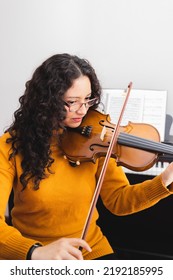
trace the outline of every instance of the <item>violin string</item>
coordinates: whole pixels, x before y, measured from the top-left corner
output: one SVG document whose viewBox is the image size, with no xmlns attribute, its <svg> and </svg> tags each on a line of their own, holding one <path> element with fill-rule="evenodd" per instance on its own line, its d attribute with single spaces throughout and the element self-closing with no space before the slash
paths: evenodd
<svg viewBox="0 0 173 280">
<path fill-rule="evenodd" d="M 135 148 L 140 148 L 146 150 L 157 152 L 160 153 L 158 152 L 173 154 L 173 147 L 169 145 L 151 140 L 145 139 L 142 138 L 137 136 L 131 135 L 124 133 L 120 133 L 118 139 L 118 143 L 122 145 L 125 144 L 123 145 L 129 146 L 129 145 L 134 147 Z"/>
<path fill-rule="evenodd" d="M 139 137 L 140 136 L 131 135 L 127 133 L 120 132 L 119 136 L 118 137 L 118 143 L 125 146 L 130 146 L 134 148 L 138 148 L 142 149 L 143 148 L 145 150 L 163 153 L 173 154 L 173 147 L 167 144 L 162 143 L 158 142 L 152 140 Z M 113 130 L 114 129 L 111 128 L 107 129 L 107 137 L 108 139 L 111 137 L 112 133 L 109 132 L 109 129 Z"/>
</svg>

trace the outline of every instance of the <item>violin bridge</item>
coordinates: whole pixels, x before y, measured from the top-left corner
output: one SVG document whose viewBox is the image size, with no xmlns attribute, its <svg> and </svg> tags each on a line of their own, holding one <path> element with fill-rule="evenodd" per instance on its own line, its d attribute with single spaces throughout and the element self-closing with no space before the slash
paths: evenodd
<svg viewBox="0 0 173 280">
<path fill-rule="evenodd" d="M 100 135 L 100 139 L 103 141 L 104 141 L 104 137 L 106 133 L 106 126 L 104 126 Z"/>
</svg>

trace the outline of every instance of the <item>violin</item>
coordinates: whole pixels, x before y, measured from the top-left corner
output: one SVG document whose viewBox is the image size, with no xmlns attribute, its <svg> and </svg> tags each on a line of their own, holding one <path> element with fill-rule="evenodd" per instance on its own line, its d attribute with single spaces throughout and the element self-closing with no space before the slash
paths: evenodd
<svg viewBox="0 0 173 280">
<path fill-rule="evenodd" d="M 117 126 L 111 122 L 109 114 L 104 114 L 96 110 L 90 109 L 78 128 L 67 128 L 60 138 L 60 146 L 65 158 L 67 158 L 69 162 L 72 166 L 76 166 L 88 161 L 95 163 L 98 158 L 106 155 L 113 132 Z M 126 126 L 119 126 L 119 135 L 111 153 L 111 157 L 116 159 L 117 165 L 121 165 L 129 169 L 136 171 L 143 171 L 152 167 L 160 155 L 167 154 L 173 155 L 173 147 L 169 145 L 160 142 L 160 136 L 158 130 L 150 124 L 138 123 L 129 122 Z"/>
</svg>

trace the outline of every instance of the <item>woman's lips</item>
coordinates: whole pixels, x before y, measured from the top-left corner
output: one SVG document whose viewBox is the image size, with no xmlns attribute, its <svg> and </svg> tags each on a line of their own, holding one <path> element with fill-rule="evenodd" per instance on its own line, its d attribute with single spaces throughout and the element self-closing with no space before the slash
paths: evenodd
<svg viewBox="0 0 173 280">
<path fill-rule="evenodd" d="M 82 120 L 82 118 L 72 118 L 72 121 L 76 123 L 79 122 L 83 121 Z"/>
</svg>

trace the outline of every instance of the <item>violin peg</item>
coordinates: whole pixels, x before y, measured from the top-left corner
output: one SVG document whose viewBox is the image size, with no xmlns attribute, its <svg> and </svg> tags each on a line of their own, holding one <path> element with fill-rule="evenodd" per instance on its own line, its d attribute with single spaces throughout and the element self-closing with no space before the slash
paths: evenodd
<svg viewBox="0 0 173 280">
<path fill-rule="evenodd" d="M 66 155 L 63 156 L 64 158 L 65 159 L 67 160 L 67 159 Z"/>
<path fill-rule="evenodd" d="M 76 165 L 80 166 L 78 165 L 80 165 L 80 161 L 76 161 Z"/>
</svg>

